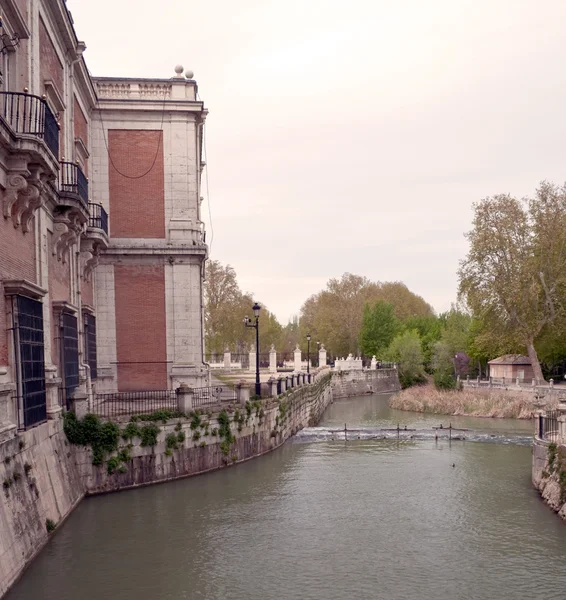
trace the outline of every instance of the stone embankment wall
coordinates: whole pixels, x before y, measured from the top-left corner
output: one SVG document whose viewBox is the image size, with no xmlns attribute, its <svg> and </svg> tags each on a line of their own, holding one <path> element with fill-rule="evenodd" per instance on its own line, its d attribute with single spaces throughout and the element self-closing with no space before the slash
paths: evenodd
<svg viewBox="0 0 566 600">
<path fill-rule="evenodd" d="M 566 520 L 566 446 L 561 445 L 551 444 L 537 437 L 533 443 L 532 464 L 532 481 L 534 486 L 540 493 L 542 498 L 561 518 Z"/>
<path fill-rule="evenodd" d="M 63 429 L 63 420 L 50 421 L 31 430 L 0 446 L 0 480 L 4 483 L 0 495 L 0 597 L 6 592 L 49 537 L 48 528 L 59 525 L 85 495 L 121 490 L 175 479 L 231 466 L 275 449 L 304 426 L 317 424 L 327 406 L 332 402 L 331 373 L 322 371 L 317 374 L 315 383 L 291 390 L 277 398 L 251 402 L 244 406 L 235 405 L 202 409 L 198 415 L 170 418 L 166 423 L 156 422 L 159 431 L 154 446 L 142 446 L 138 436 L 126 441 L 121 437 L 119 450 L 106 457 L 100 466 L 92 465 L 92 448 L 69 444 Z M 222 421 L 230 429 L 230 444 L 220 435 Z M 123 458 L 116 462 L 113 469 L 109 467 L 111 458 L 115 459 L 121 454 Z M 122 431 L 127 423 L 120 423 Z"/>
<path fill-rule="evenodd" d="M 63 420 L 57 419 L 35 427 L 0 445 L 0 550 L 0 598 L 42 547 L 49 537 L 48 525 L 58 523 L 68 515 L 84 495 L 84 489 L 74 455 L 74 450 L 67 441 L 63 432 Z"/>
<path fill-rule="evenodd" d="M 332 400 L 332 391 L 329 372 L 315 383 L 288 392 L 273 400 L 263 400 L 260 405 L 250 401 L 248 408 L 236 405 L 225 408 L 230 421 L 230 430 L 235 439 L 228 447 L 220 433 L 221 428 L 219 408 L 204 409 L 198 420 L 173 418 L 165 424 L 157 423 L 160 429 L 156 446 L 142 447 L 140 438 L 132 438 L 132 447 L 128 449 L 131 459 L 124 464 L 125 469 L 117 470 L 110 474 L 105 466 L 92 466 L 92 451 L 88 448 L 76 448 L 76 459 L 86 493 L 93 494 L 126 489 L 198 474 L 229 466 L 259 456 L 276 448 L 305 426 L 316 424 Z M 183 442 L 167 451 L 167 437 L 180 435 Z"/>
<path fill-rule="evenodd" d="M 375 393 L 383 393 L 399 391 L 401 388 L 398 377 L 398 373 L 396 369 L 380 369 L 372 371 L 340 371 L 333 373 L 332 383 L 333 395 L 334 399 L 343 398 Z"/>
</svg>

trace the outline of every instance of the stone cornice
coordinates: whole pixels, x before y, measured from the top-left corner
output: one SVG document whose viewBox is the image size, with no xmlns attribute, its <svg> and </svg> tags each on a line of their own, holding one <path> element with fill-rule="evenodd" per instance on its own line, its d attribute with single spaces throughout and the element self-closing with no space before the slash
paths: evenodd
<svg viewBox="0 0 566 600">
<path fill-rule="evenodd" d="M 181 100 L 135 99 L 119 98 L 105 98 L 98 101 L 97 109 L 104 112 L 117 111 L 135 111 L 139 113 L 140 111 L 155 112 L 190 112 L 205 116 L 209 113 L 204 107 L 203 101 Z M 108 119 L 105 113 L 104 119 Z"/>
<path fill-rule="evenodd" d="M 47 290 L 28 280 L 23 279 L 19 280 L 3 280 L 4 295 L 7 296 L 20 295 L 35 299 L 40 299 L 47 294 Z"/>
<path fill-rule="evenodd" d="M 5 0 L 3 3 L 3 10 L 6 18 L 12 30 L 17 33 L 20 39 L 26 39 L 30 37 L 30 32 L 24 19 L 19 9 L 14 0 Z"/>
<path fill-rule="evenodd" d="M 95 315 L 95 311 L 94 307 L 88 304 L 82 303 L 81 305 L 81 309 L 83 313 L 84 314 Z"/>
<path fill-rule="evenodd" d="M 181 264 L 186 261 L 192 263 L 200 263 L 208 257 L 208 247 L 204 244 L 191 246 L 187 245 L 163 246 L 134 246 L 127 246 L 111 244 L 108 248 L 100 253 L 99 260 L 100 264 L 115 264 L 122 261 L 133 261 L 146 260 L 155 261 L 161 264 Z"/>
<path fill-rule="evenodd" d="M 53 301 L 52 306 L 54 313 L 66 313 L 76 315 L 78 314 L 78 307 L 65 301 Z"/>
<path fill-rule="evenodd" d="M 74 66 L 74 69 L 76 86 L 75 90 L 81 92 L 81 97 L 88 106 L 88 112 L 90 113 L 92 109 L 96 106 L 97 98 L 94 84 L 88 72 L 84 58 L 82 57 Z"/>
</svg>

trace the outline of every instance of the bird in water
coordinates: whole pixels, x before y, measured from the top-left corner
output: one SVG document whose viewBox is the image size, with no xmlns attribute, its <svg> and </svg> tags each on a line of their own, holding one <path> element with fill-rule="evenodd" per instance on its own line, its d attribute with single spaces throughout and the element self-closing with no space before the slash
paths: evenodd
<svg viewBox="0 0 566 600">
<path fill-rule="evenodd" d="M 453 469 L 455 467 L 455 463 L 453 463 L 452 465 Z"/>
</svg>

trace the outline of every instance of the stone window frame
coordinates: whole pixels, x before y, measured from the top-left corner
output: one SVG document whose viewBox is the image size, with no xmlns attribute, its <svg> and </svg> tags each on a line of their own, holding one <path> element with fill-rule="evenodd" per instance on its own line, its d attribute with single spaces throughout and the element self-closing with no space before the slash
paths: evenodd
<svg viewBox="0 0 566 600">
<path fill-rule="evenodd" d="M 14 313 L 14 307 L 12 298 L 16 296 L 23 296 L 40 302 L 44 305 L 43 301 L 48 292 L 48 290 L 26 279 L 11 279 L 2 281 L 3 292 L 4 298 L 10 298 L 10 301 L 6 302 L 6 311 L 7 323 L 11 323 L 12 335 L 8 336 L 9 343 L 8 348 L 8 356 L 14 370 L 12 374 L 12 383 L 4 385 L 4 389 L 0 389 L 0 401 L 5 404 L 4 408 L 1 407 L 0 413 L 4 413 L 13 424 L 14 428 L 18 428 L 22 417 L 19 412 L 19 407 L 16 399 L 14 395 L 21 384 L 18 380 L 17 373 L 21 370 L 16 367 L 20 359 L 13 333 Z M 10 405 L 7 395 L 13 398 L 13 405 Z M 43 336 L 50 335 L 49 331 L 46 332 L 44 327 Z M 2 399 L 2 394 L 7 397 Z"/>
</svg>

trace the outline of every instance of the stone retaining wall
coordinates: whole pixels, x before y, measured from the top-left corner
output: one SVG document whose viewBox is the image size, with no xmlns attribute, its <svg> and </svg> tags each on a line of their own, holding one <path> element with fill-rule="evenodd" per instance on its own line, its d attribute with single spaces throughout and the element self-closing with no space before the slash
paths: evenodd
<svg viewBox="0 0 566 600">
<path fill-rule="evenodd" d="M 91 448 L 70 445 L 63 431 L 63 420 L 50 421 L 31 430 L 0 446 L 0 482 L 7 482 L 0 491 L 0 597 L 6 592 L 48 539 L 47 518 L 57 527 L 85 495 L 116 491 L 175 479 L 231 466 L 275 449 L 300 429 L 308 425 L 316 425 L 333 398 L 330 372 L 321 372 L 315 383 L 290 390 L 276 399 L 262 400 L 260 408 L 252 403 L 246 407 L 234 405 L 227 408 L 235 441 L 228 450 L 222 448 L 220 437 L 212 435 L 213 428 L 218 428 L 219 406 L 208 415 L 205 408 L 201 419 L 209 424 L 207 436 L 204 427 L 191 429 L 191 418 L 172 418 L 166 424 L 157 423 L 160 429 L 155 446 L 142 447 L 139 438 L 131 439 L 130 458 L 112 473 L 108 473 L 108 455 L 101 466 L 93 466 Z M 166 436 L 183 432 L 185 438 L 176 449 L 167 449 Z M 234 421 L 237 409 L 243 417 L 241 422 Z M 121 440 L 120 445 L 126 447 L 129 442 Z"/>
<path fill-rule="evenodd" d="M 561 518 L 566 520 L 566 493 L 565 486 L 560 483 L 560 474 L 566 467 L 566 446 L 560 445 L 556 447 L 556 457 L 553 462 L 553 466 L 549 465 L 549 443 L 537 437 L 533 443 L 532 454 L 532 481 L 535 488 L 539 491 L 544 502 L 550 506 Z"/>
<path fill-rule="evenodd" d="M 393 368 L 389 369 L 380 369 L 373 371 L 351 371 L 347 372 L 343 371 L 334 372 L 332 380 L 333 398 L 344 398 L 375 393 L 383 393 L 399 391 L 401 388 L 398 377 L 398 373 L 396 369 Z"/>
<path fill-rule="evenodd" d="M 60 523 L 84 496 L 84 489 L 74 455 L 74 450 L 68 443 L 63 432 L 63 420 L 57 419 L 40 425 L 0 445 L 0 543 L 0 598 L 46 542 L 49 536 L 46 523 L 48 519 L 55 524 Z"/>
</svg>

